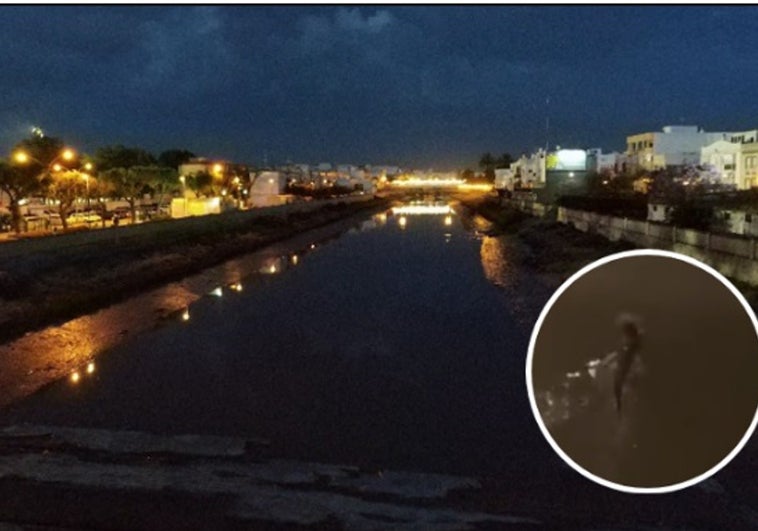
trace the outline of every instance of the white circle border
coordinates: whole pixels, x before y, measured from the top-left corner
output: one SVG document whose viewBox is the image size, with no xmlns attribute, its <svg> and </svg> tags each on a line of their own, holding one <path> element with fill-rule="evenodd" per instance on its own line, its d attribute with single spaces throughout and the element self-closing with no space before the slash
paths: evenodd
<svg viewBox="0 0 758 531">
<path fill-rule="evenodd" d="M 656 249 L 637 249 L 607 255 L 583 267 L 572 275 L 555 291 L 541 311 L 532 332 L 528 348 L 525 373 L 528 396 L 533 415 L 544 437 L 556 453 L 573 469 L 592 481 L 608 488 L 626 493 L 641 494 L 663 494 L 685 489 L 711 477 L 733 460 L 751 438 L 758 424 L 758 407 L 751 423 L 741 440 L 735 446 L 720 462 L 701 474 L 679 483 L 658 487 L 636 487 L 613 482 L 591 473 L 568 456 L 553 438 L 543 421 L 535 399 L 532 377 L 533 359 L 537 337 L 544 321 L 554 304 L 567 289 L 587 273 L 610 262 L 630 257 L 643 256 L 654 256 L 670 258 L 685 262 L 707 272 L 722 283 L 735 297 L 740 303 L 752 322 L 758 342 L 758 319 L 742 293 L 723 275 L 710 266 L 692 257 L 671 251 Z"/>
</svg>

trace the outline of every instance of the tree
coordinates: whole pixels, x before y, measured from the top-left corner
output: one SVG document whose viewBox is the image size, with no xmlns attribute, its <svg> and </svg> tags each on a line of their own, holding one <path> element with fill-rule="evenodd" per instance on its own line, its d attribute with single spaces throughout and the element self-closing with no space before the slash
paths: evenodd
<svg viewBox="0 0 758 531">
<path fill-rule="evenodd" d="M 89 194 L 94 210 L 100 215 L 101 219 L 102 227 L 106 226 L 107 200 L 115 196 L 115 188 L 113 183 L 104 178 L 92 178 L 91 176 L 89 184 Z"/>
<path fill-rule="evenodd" d="M 461 177 L 464 181 L 468 182 L 474 179 L 475 177 L 475 172 L 468 168 L 463 170 L 461 174 Z"/>
<path fill-rule="evenodd" d="M 157 204 L 160 209 L 165 199 L 180 189 L 180 184 L 177 171 L 171 167 L 165 167 L 158 166 L 145 168 L 145 176 L 152 195 L 155 200 L 157 195 Z"/>
<path fill-rule="evenodd" d="M 45 172 L 40 172 L 37 168 L 30 172 L 29 168 L 24 168 L 13 165 L 5 161 L 0 161 L 0 191 L 4 192 L 9 198 L 9 204 L 13 229 L 17 233 L 22 232 L 22 227 L 21 200 L 27 197 L 42 193 L 46 187 L 49 181 L 49 175 Z"/>
<path fill-rule="evenodd" d="M 510 166 L 514 161 L 513 157 L 508 153 L 504 153 L 496 159 L 495 163 L 495 168 L 510 168 Z"/>
<path fill-rule="evenodd" d="M 45 136 L 40 133 L 21 140 L 13 149 L 10 161 L 0 161 L 0 188 L 9 198 L 13 229 L 17 234 L 22 231 L 21 201 L 27 197 L 44 193 L 50 182 L 50 175 L 49 166 L 60 156 L 64 146 L 63 141 L 57 138 Z"/>
<path fill-rule="evenodd" d="M 215 191 L 213 185 L 214 179 L 212 175 L 206 171 L 202 171 L 188 177 L 187 180 L 187 185 L 196 195 L 199 198 L 203 196 L 209 197 L 215 195 Z"/>
<path fill-rule="evenodd" d="M 136 217 L 136 202 L 149 188 L 150 180 L 155 171 L 154 167 L 132 166 L 127 168 L 123 167 L 115 167 L 102 172 L 98 175 L 103 179 L 113 188 L 113 196 L 123 198 L 129 205 L 131 216 L 131 224 L 135 223 Z"/>
<path fill-rule="evenodd" d="M 129 148 L 122 145 L 104 146 L 96 151 L 94 157 L 95 165 L 99 171 L 105 171 L 117 168 L 128 169 L 137 166 L 150 166 L 156 164 L 156 159 L 148 152 L 140 148 Z"/>
<path fill-rule="evenodd" d="M 82 173 L 74 170 L 68 170 L 64 171 L 56 172 L 51 173 L 51 179 L 47 190 L 46 197 L 57 200 L 57 212 L 60 216 L 64 231 L 68 228 L 68 217 L 72 212 L 75 201 L 84 196 L 86 189 L 86 184 Z"/>
<path fill-rule="evenodd" d="M 490 182 L 494 182 L 495 176 L 494 170 L 495 168 L 496 162 L 493 156 L 488 152 L 482 155 L 479 162 L 479 167 L 483 170 L 485 179 Z"/>
<path fill-rule="evenodd" d="M 195 154 L 187 150 L 179 149 L 170 149 L 162 152 L 158 157 L 158 165 L 178 170 L 179 166 L 187 162 L 191 159 L 195 157 Z"/>
<path fill-rule="evenodd" d="M 18 165 L 29 168 L 29 171 L 36 170 L 38 173 L 47 170 L 48 166 L 61 156 L 64 147 L 64 143 L 60 138 L 46 136 L 39 134 L 35 134 L 20 141 L 13 149 L 13 153 L 23 153 L 28 155 L 28 160 Z M 61 160 L 62 164 L 67 161 Z"/>
</svg>

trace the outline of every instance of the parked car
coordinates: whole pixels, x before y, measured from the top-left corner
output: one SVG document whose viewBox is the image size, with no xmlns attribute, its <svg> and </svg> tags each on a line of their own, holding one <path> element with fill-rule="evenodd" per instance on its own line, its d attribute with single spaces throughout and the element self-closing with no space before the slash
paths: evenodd
<svg viewBox="0 0 758 531">
<path fill-rule="evenodd" d="M 67 218 L 68 224 L 75 224 L 82 223 L 89 224 L 101 222 L 102 220 L 101 216 L 93 211 L 85 211 L 81 212 L 75 212 L 70 214 Z"/>
</svg>

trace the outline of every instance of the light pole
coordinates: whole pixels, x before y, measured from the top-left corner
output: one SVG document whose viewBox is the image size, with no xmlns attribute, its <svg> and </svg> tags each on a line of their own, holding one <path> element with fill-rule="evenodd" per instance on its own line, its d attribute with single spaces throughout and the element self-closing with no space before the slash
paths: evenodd
<svg viewBox="0 0 758 531">
<path fill-rule="evenodd" d="M 70 148 L 63 148 L 59 154 L 54 157 L 51 161 L 46 164 L 22 149 L 16 151 L 12 156 L 13 159 L 17 164 L 24 165 L 34 162 L 45 169 L 38 175 L 38 178 L 46 173 L 59 172 L 64 168 L 58 161 L 62 159 L 67 162 L 73 161 L 76 157 L 74 150 Z"/>
<path fill-rule="evenodd" d="M 84 166 L 86 173 L 82 173 L 85 180 L 86 190 L 86 196 L 87 210 L 89 211 L 91 208 L 90 198 L 89 181 L 90 176 L 89 172 L 93 169 L 93 165 L 88 161 Z"/>
<path fill-rule="evenodd" d="M 186 176 L 182 174 L 179 178 L 182 185 L 183 210 L 183 216 L 181 217 L 186 217 L 187 213 L 187 209 L 186 186 Z"/>
</svg>

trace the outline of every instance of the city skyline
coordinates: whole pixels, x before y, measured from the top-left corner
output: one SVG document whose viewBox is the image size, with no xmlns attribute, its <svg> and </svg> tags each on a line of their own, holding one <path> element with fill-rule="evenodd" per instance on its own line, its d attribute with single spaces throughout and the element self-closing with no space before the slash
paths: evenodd
<svg viewBox="0 0 758 531">
<path fill-rule="evenodd" d="M 201 155 L 248 163 L 321 162 L 398 165 L 447 169 L 474 165 L 482 152 L 522 154 L 543 145 L 624 150 L 626 135 L 678 124 L 698 125 L 710 131 L 754 129 L 755 104 L 748 89 L 756 82 L 750 37 L 758 24 L 758 11 L 752 8 L 678 7 L 477 7 L 217 7 L 3 7 L 1 49 L 6 73 L 0 80 L 6 104 L 1 111 L 0 149 L 5 153 L 35 125 L 87 152 L 106 144 L 136 145 L 156 152 L 183 147 Z"/>
</svg>

